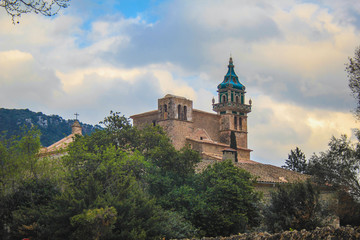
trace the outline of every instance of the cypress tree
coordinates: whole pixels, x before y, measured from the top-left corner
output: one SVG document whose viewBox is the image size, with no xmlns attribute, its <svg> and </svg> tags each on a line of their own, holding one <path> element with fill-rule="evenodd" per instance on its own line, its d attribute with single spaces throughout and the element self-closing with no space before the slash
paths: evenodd
<svg viewBox="0 0 360 240">
<path fill-rule="evenodd" d="M 230 148 L 231 148 L 235 150 L 237 150 L 237 145 L 235 133 L 234 131 L 231 131 L 230 138 Z M 236 151 L 235 156 L 235 162 L 238 162 L 237 153 Z"/>
</svg>

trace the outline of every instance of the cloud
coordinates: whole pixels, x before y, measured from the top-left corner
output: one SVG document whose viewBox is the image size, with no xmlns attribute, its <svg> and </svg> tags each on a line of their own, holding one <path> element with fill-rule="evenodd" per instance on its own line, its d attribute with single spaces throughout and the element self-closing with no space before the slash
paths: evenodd
<svg viewBox="0 0 360 240">
<path fill-rule="evenodd" d="M 99 2 L 77 1 L 52 19 L 36 15 L 24 15 L 19 25 L 14 26 L 7 15 L 0 16 L 0 100 L 3 107 L 29 108 L 36 111 L 61 115 L 66 118 L 72 118 L 74 112 L 79 112 L 82 122 L 96 123 L 104 118 L 110 110 L 119 111 L 128 116 L 157 108 L 157 99 L 168 93 L 184 96 L 193 100 L 195 108 L 211 111 L 211 98 L 217 95 L 216 86 L 222 81 L 227 69 L 228 58 L 231 52 L 241 82 L 247 87 L 247 98 L 252 98 L 254 103 L 253 111 L 249 116 L 249 147 L 254 149 L 252 156 L 257 160 L 282 164 L 288 152 L 297 145 L 308 154 L 324 149 L 331 135 L 352 134 L 350 129 L 356 127 L 349 111 L 353 108 L 354 102 L 348 89 L 345 68 L 348 56 L 352 56 L 360 38 L 360 7 L 347 1 L 241 1 L 234 0 L 222 1 L 162 1 L 158 4 L 149 4 L 150 8 L 141 11 L 124 9 L 115 0 Z"/>
<path fill-rule="evenodd" d="M 60 81 L 50 69 L 44 68 L 38 63 L 30 53 L 17 50 L 6 51 L 0 52 L 0 101 L 3 107 L 17 107 L 26 108 L 41 101 L 46 102 L 50 100 L 61 91 Z"/>
<path fill-rule="evenodd" d="M 248 115 L 249 133 L 249 147 L 255 151 L 252 154 L 252 159 L 268 163 L 279 165 L 283 165 L 289 151 L 297 147 L 303 150 L 308 158 L 315 152 L 323 151 L 327 149 L 327 144 L 332 136 L 338 137 L 343 134 L 347 134 L 351 138 L 353 134 L 352 129 L 357 128 L 358 123 L 355 120 L 353 115 L 349 112 L 339 112 L 313 108 L 307 108 L 287 103 L 278 102 L 265 95 L 257 96 L 253 101 L 253 111 Z"/>
</svg>

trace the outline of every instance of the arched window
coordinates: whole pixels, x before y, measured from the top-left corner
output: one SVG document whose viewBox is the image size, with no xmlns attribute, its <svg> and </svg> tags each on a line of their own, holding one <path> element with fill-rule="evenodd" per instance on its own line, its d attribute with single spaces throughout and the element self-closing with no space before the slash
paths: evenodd
<svg viewBox="0 0 360 240">
<path fill-rule="evenodd" d="M 242 130 L 242 119 L 243 118 L 239 117 L 239 129 Z"/>
<path fill-rule="evenodd" d="M 188 107 L 184 106 L 184 120 L 187 120 L 187 108 Z"/>
<path fill-rule="evenodd" d="M 236 103 L 239 103 L 239 96 L 236 96 Z"/>
<path fill-rule="evenodd" d="M 167 119 L 168 117 L 167 109 L 167 105 L 165 103 L 164 106 L 164 119 Z"/>
<path fill-rule="evenodd" d="M 178 105 L 178 119 L 181 120 L 181 105 Z"/>
<path fill-rule="evenodd" d="M 224 95 L 222 95 L 222 102 L 226 102 L 226 96 Z"/>
<path fill-rule="evenodd" d="M 234 128 L 236 131 L 237 127 L 237 118 L 238 117 L 234 116 Z"/>
</svg>

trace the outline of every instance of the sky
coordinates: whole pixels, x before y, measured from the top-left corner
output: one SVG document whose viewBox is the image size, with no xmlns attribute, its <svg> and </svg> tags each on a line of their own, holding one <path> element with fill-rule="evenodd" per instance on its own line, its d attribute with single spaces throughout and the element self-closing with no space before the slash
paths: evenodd
<svg viewBox="0 0 360 240">
<path fill-rule="evenodd" d="M 217 85 L 224 79 L 230 55 L 233 59 L 236 72 L 241 83 L 246 86 L 246 101 L 252 99 L 252 111 L 248 116 L 248 146 L 252 149 L 251 160 L 279 166 L 283 165 L 291 149 L 298 147 L 309 157 L 314 153 L 325 151 L 331 136 L 339 137 L 343 134 L 354 140 L 354 131 L 359 125 L 352 112 L 357 104 L 348 87 L 348 80 L 345 68 L 360 43 L 360 4 L 358 0 L 297 1 L 293 0 L 161 0 L 100 0 L 96 1 L 72 0 L 68 8 L 61 10 L 54 18 L 33 14 L 23 15 L 15 26 L 4 9 L 0 9 L 0 108 L 29 109 L 36 112 L 59 115 L 66 119 L 73 119 L 76 112 L 80 114 L 79 119 L 85 123 L 96 124 L 110 114 L 110 110 L 120 112 L 126 116 L 157 109 L 157 99 L 170 93 L 192 99 L 196 109 L 212 112 L 211 99 L 217 96 Z"/>
</svg>

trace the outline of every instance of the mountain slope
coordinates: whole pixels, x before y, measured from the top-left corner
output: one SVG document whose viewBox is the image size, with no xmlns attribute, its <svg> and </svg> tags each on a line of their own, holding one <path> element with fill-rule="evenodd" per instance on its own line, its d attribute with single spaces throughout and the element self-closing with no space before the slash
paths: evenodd
<svg viewBox="0 0 360 240">
<path fill-rule="evenodd" d="M 52 115 L 48 116 L 40 112 L 33 112 L 28 109 L 10 109 L 0 108 L 0 134 L 5 136 L 6 138 L 10 138 L 12 136 L 21 134 L 21 128 L 25 125 L 28 127 L 35 126 L 41 131 L 41 135 L 40 139 L 42 146 L 48 146 L 67 136 L 71 133 L 71 126 L 74 122 L 74 120 L 66 120 L 61 117 L 57 115 Z M 101 129 L 101 127 L 97 125 L 93 126 L 88 124 L 81 123 L 82 129 L 84 135 L 90 134 L 97 129 Z"/>
</svg>

